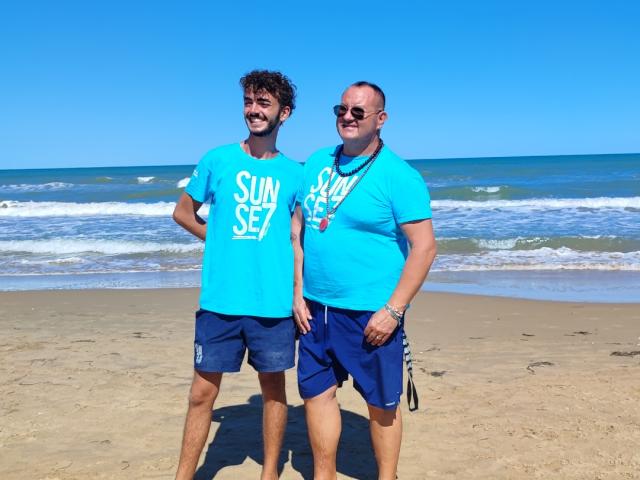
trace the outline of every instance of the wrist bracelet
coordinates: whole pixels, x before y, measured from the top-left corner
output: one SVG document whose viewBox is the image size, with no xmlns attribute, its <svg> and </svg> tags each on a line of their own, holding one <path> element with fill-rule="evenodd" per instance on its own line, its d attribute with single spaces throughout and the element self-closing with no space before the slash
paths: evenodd
<svg viewBox="0 0 640 480">
<path fill-rule="evenodd" d="M 404 312 L 401 312 L 400 310 L 393 307 L 386 303 L 383 308 L 397 321 L 398 325 L 400 325 L 404 316 Z M 408 308 L 408 304 L 405 308 L 405 309 Z"/>
<path fill-rule="evenodd" d="M 410 306 L 410 304 L 406 304 L 399 308 L 394 307 L 387 303 L 388 304 L 385 304 L 388 308 L 392 310 L 397 314 L 402 317 Z"/>
</svg>

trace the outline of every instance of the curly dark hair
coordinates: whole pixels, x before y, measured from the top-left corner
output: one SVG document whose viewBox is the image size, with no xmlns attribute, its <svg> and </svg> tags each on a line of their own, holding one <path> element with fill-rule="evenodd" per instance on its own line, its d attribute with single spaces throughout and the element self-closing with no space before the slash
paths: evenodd
<svg viewBox="0 0 640 480">
<path fill-rule="evenodd" d="M 287 76 L 278 71 L 260 70 L 254 70 L 244 75 L 240 80 L 240 84 L 244 91 L 249 90 L 253 92 L 265 91 L 272 95 L 277 99 L 282 107 L 289 106 L 292 113 L 295 108 L 296 87 Z"/>
</svg>

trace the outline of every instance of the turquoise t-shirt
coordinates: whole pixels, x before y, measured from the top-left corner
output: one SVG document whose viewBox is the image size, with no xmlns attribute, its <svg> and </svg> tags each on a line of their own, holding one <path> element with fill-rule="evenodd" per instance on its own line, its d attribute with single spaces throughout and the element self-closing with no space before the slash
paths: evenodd
<svg viewBox="0 0 640 480">
<path fill-rule="evenodd" d="M 402 223 L 431 218 L 430 197 L 424 181 L 417 171 L 384 146 L 367 173 L 346 197 L 330 220 L 326 231 L 320 231 L 320 223 L 326 214 L 326 191 L 336 151 L 335 147 L 324 149 L 313 154 L 305 164 L 303 189 L 299 197 L 305 221 L 304 246 L 304 295 L 308 298 L 333 307 L 355 310 L 377 311 L 388 301 L 399 280 L 408 252 L 407 241 L 400 227 Z M 340 201 L 367 168 L 349 177 L 340 177 L 334 171 L 329 190 L 329 205 L 333 206 Z M 367 157 L 342 157 L 340 165 L 343 171 L 348 171 L 362 164 Z"/>
<path fill-rule="evenodd" d="M 286 317 L 291 315 L 293 283 L 293 251 L 290 240 L 291 217 L 302 181 L 303 169 L 300 164 L 279 154 L 273 159 L 259 160 L 245 153 L 239 143 L 212 149 L 201 160 L 194 171 L 185 192 L 198 202 L 211 202 L 208 218 L 203 263 L 200 308 L 223 314 L 268 317 Z"/>
</svg>

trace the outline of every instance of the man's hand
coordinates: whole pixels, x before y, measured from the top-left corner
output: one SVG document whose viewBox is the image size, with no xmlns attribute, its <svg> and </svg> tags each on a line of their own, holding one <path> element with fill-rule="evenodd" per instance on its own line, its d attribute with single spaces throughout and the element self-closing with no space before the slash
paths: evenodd
<svg viewBox="0 0 640 480">
<path fill-rule="evenodd" d="M 312 318 L 306 300 L 300 296 L 295 296 L 293 304 L 293 315 L 295 323 L 300 333 L 304 334 L 308 333 L 311 329 L 309 322 Z"/>
<path fill-rule="evenodd" d="M 381 346 L 386 342 L 398 326 L 398 323 L 383 307 L 372 315 L 364 331 L 365 338 L 368 343 L 374 346 Z"/>
</svg>

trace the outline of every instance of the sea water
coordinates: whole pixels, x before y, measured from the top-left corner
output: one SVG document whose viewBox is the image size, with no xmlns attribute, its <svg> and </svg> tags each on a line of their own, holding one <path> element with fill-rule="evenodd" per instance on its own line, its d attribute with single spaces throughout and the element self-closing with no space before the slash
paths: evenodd
<svg viewBox="0 0 640 480">
<path fill-rule="evenodd" d="M 410 164 L 422 174 L 432 196 L 433 220 L 439 251 L 424 289 L 557 300 L 640 302 L 640 154 L 618 155 L 595 155 L 411 160 Z M 85 288 L 144 288 L 198 286 L 203 244 L 175 224 L 170 217 L 176 201 L 188 181 L 193 165 L 170 166 L 21 170 L 0 170 L 0 290 L 23 290 Z M 200 214 L 206 214 L 206 204 Z"/>
</svg>

